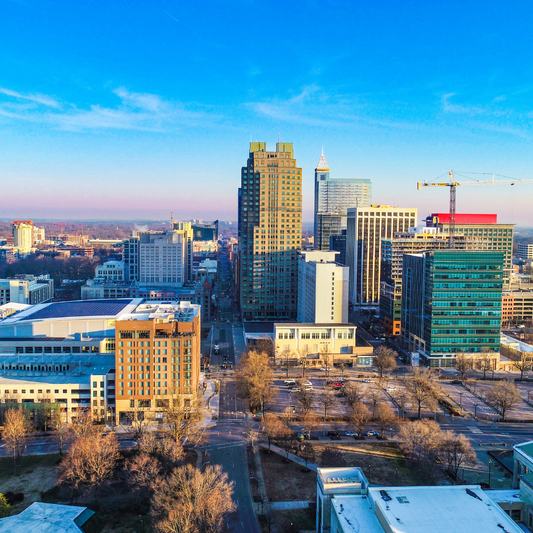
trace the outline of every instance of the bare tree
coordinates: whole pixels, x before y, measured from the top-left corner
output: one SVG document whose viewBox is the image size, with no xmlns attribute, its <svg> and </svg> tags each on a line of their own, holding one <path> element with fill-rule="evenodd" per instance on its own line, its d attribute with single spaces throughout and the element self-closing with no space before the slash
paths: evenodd
<svg viewBox="0 0 533 533">
<path fill-rule="evenodd" d="M 330 445 L 326 445 L 322 451 L 321 456 L 321 463 L 323 467 L 340 467 L 345 465 L 345 462 L 342 453 L 339 449 L 335 447 Z"/>
<path fill-rule="evenodd" d="M 313 412 L 312 411 L 308 411 L 303 416 L 301 421 L 303 428 L 309 432 L 309 436 L 311 433 L 318 425 L 318 419 L 317 415 Z"/>
<path fill-rule="evenodd" d="M 181 464 L 185 456 L 185 452 L 183 446 L 180 441 L 177 441 L 169 434 L 164 435 L 163 438 L 158 438 L 154 432 L 145 432 L 138 441 L 138 449 L 141 454 L 145 454 L 150 456 L 157 460 L 163 470 L 167 473 L 177 466 Z"/>
<path fill-rule="evenodd" d="M 454 476 L 457 477 L 459 469 L 466 465 L 472 465 L 476 463 L 476 455 L 468 439 L 462 434 L 456 434 L 450 431 L 447 431 L 443 433 L 439 449 L 439 454 L 447 466 L 448 471 Z"/>
<path fill-rule="evenodd" d="M 381 438 L 383 438 L 385 429 L 395 423 L 397 418 L 395 413 L 393 409 L 386 403 L 381 403 L 378 407 L 378 421 L 380 428 L 381 434 Z"/>
<path fill-rule="evenodd" d="M 280 415 L 280 419 L 285 426 L 290 428 L 290 426 L 294 418 L 294 413 L 293 408 L 287 407 Z"/>
<path fill-rule="evenodd" d="M 290 452 L 293 447 L 293 435 L 291 429 L 287 426 L 283 426 L 279 431 L 276 440 L 276 444 L 285 451 L 287 461 Z"/>
<path fill-rule="evenodd" d="M 251 447 L 253 453 L 255 453 L 256 452 L 257 444 L 259 437 L 259 432 L 249 426 L 248 426 L 246 431 L 243 433 L 246 439 L 247 443 L 249 443 Z"/>
<path fill-rule="evenodd" d="M 315 462 L 316 458 L 314 447 L 310 443 L 306 443 L 301 445 L 299 452 L 300 457 L 305 461 L 305 467 L 308 472 L 308 462 Z"/>
<path fill-rule="evenodd" d="M 363 402 L 359 401 L 359 402 L 354 403 L 351 407 L 350 419 L 359 435 L 361 438 L 364 429 L 370 418 L 370 413 L 367 407 Z"/>
<path fill-rule="evenodd" d="M 422 405 L 426 405 L 428 408 L 433 409 L 436 407 L 436 398 L 429 377 L 429 373 L 426 371 L 416 369 L 412 378 L 411 379 L 405 378 L 403 381 L 404 386 L 417 406 L 418 412 L 418 419 L 421 419 L 421 413 Z"/>
<path fill-rule="evenodd" d="M 308 359 L 309 353 L 309 349 L 307 345 L 305 345 L 302 347 L 297 349 L 298 361 L 301 367 L 302 371 L 302 378 L 305 378 L 306 371 L 307 369 L 310 365 L 310 360 Z"/>
<path fill-rule="evenodd" d="M 521 396 L 514 383 L 505 381 L 501 381 L 492 385 L 490 389 L 485 396 L 485 401 L 499 412 L 502 416 L 502 421 L 504 421 L 507 413 L 510 410 L 521 402 Z"/>
<path fill-rule="evenodd" d="M 483 371 L 483 379 L 487 378 L 486 377 L 486 372 L 492 370 L 494 367 L 494 362 L 493 364 L 495 354 L 489 347 L 483 347 L 477 360 L 480 370 Z"/>
<path fill-rule="evenodd" d="M 37 414 L 35 422 L 37 426 L 47 432 L 51 423 L 54 411 L 60 408 L 55 404 L 55 400 L 53 395 L 49 392 L 48 392 L 38 394 L 39 406 L 36 413 Z"/>
<path fill-rule="evenodd" d="M 341 372 L 341 379 L 344 379 L 344 376 L 347 364 L 345 362 L 341 362 L 337 364 Z"/>
<path fill-rule="evenodd" d="M 289 378 L 289 370 L 292 352 L 288 346 L 287 346 L 285 347 L 284 347 L 280 354 L 282 359 L 284 360 L 286 368 L 286 378 Z"/>
<path fill-rule="evenodd" d="M 266 436 L 269 448 L 269 452 L 272 443 L 276 441 L 287 426 L 283 424 L 280 418 L 273 414 L 269 413 L 263 418 L 263 432 Z"/>
<path fill-rule="evenodd" d="M 227 474 L 223 472 L 220 465 L 213 466 L 209 465 L 202 471 L 189 464 L 175 469 L 168 477 L 157 481 L 152 499 L 151 512 L 155 531 L 159 533 L 216 533 L 222 530 L 224 517 L 235 510 L 236 506 L 232 499 L 233 491 L 233 483 L 229 482 Z"/>
<path fill-rule="evenodd" d="M 80 408 L 78 412 L 78 416 L 73 420 L 70 426 L 70 429 L 74 437 L 75 438 L 86 437 L 98 431 L 96 427 L 93 422 L 90 410 Z"/>
<path fill-rule="evenodd" d="M 163 410 L 169 433 L 174 440 L 188 446 L 196 446 L 202 444 L 205 439 L 204 429 L 201 425 L 202 419 L 201 409 L 202 401 L 201 397 L 196 393 L 187 398 L 177 394 L 169 398 L 164 399 Z"/>
<path fill-rule="evenodd" d="M 375 417 L 375 413 L 377 404 L 382 400 L 381 390 L 377 388 L 370 390 L 367 397 L 372 407 L 372 419 L 376 418 Z"/>
<path fill-rule="evenodd" d="M 325 344 L 321 346 L 320 351 L 320 357 L 324 365 L 325 371 L 325 376 L 329 378 L 330 372 L 329 368 L 330 369 L 332 364 L 333 358 L 332 354 L 330 353 L 329 346 Z"/>
<path fill-rule="evenodd" d="M 104 435 L 98 432 L 93 432 L 88 435 L 80 437 L 74 440 L 67 455 L 61 464 L 61 479 L 65 481 L 75 490 L 83 487 L 94 488 L 96 507 L 99 503 L 100 488 L 104 482 L 113 476 L 115 466 L 120 455 L 118 441 L 115 433 Z"/>
<path fill-rule="evenodd" d="M 141 403 L 144 400 L 131 400 L 129 410 L 125 414 L 126 419 L 131 425 L 131 429 L 133 432 L 133 437 L 138 439 L 144 434 L 147 429 L 149 422 L 148 417 L 147 419 L 146 414 L 150 409 L 147 407 L 143 407 Z"/>
<path fill-rule="evenodd" d="M 319 396 L 319 403 L 323 406 L 324 410 L 324 424 L 327 418 L 328 412 L 336 406 L 338 402 L 337 398 L 334 392 L 331 388 L 325 387 Z"/>
<path fill-rule="evenodd" d="M 273 372 L 270 363 L 268 353 L 251 351 L 241 357 L 236 375 L 236 384 L 240 395 L 248 399 L 252 405 L 258 406 L 263 414 L 273 405 L 277 392 L 273 385 Z"/>
<path fill-rule="evenodd" d="M 348 383 L 343 386 L 343 390 L 348 404 L 351 408 L 355 404 L 361 402 L 365 399 L 366 395 L 366 391 L 365 391 L 356 383 Z"/>
<path fill-rule="evenodd" d="M 126 461 L 124 466 L 123 475 L 135 498 L 136 504 L 142 507 L 145 512 L 148 510 L 147 504 L 152 496 L 155 482 L 162 474 L 162 467 L 159 461 L 154 457 L 146 453 L 141 452 Z"/>
<path fill-rule="evenodd" d="M 456 358 L 455 367 L 457 371 L 461 374 L 461 379 L 464 381 L 466 378 L 468 373 L 473 367 L 473 361 L 472 356 L 461 352 L 457 354 Z"/>
<path fill-rule="evenodd" d="M 397 358 L 397 353 L 391 349 L 383 345 L 381 345 L 375 350 L 374 365 L 378 371 L 380 379 L 382 379 L 384 372 L 393 371 L 397 367 L 396 356 Z"/>
<path fill-rule="evenodd" d="M 401 390 L 395 392 L 392 397 L 394 401 L 398 407 L 401 413 L 401 417 L 404 418 L 405 414 L 405 411 L 408 405 L 408 399 L 409 399 L 408 395 L 405 390 L 401 389 Z"/>
<path fill-rule="evenodd" d="M 523 381 L 524 374 L 532 370 L 532 352 L 526 352 L 520 351 L 518 358 L 512 362 L 513 367 L 520 371 L 520 381 Z"/>
<path fill-rule="evenodd" d="M 63 456 L 63 448 L 66 441 L 70 433 L 70 424 L 68 420 L 68 414 L 65 408 L 64 412 L 60 407 L 52 412 L 51 426 L 55 431 L 54 435 L 57 442 L 59 448 L 59 452 L 60 456 Z"/>
<path fill-rule="evenodd" d="M 26 415 L 26 414 L 21 407 L 11 408 L 7 409 L 5 415 L 4 428 L 2 436 L 6 446 L 11 451 L 13 458 L 13 470 L 15 476 L 16 474 L 17 462 L 24 452 L 25 444 L 30 428 L 30 424 Z"/>
<path fill-rule="evenodd" d="M 307 390 L 304 388 L 295 394 L 297 400 L 301 407 L 303 413 L 305 414 L 309 412 L 312 408 L 314 400 L 314 395 L 313 391 Z"/>
</svg>

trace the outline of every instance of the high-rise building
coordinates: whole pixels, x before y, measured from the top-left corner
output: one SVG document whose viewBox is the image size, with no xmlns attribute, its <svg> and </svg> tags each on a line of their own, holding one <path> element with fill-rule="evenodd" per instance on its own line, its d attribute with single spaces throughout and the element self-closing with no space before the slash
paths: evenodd
<svg viewBox="0 0 533 533">
<path fill-rule="evenodd" d="M 381 259 L 381 239 L 390 238 L 397 232 L 407 232 L 409 228 L 416 226 L 417 208 L 402 208 L 385 205 L 374 205 L 369 207 L 349 208 L 347 213 L 346 262 L 349 269 L 350 286 L 349 291 L 350 301 L 355 305 L 377 305 L 380 295 Z"/>
<path fill-rule="evenodd" d="M 306 251 L 301 253 L 299 257 L 298 288 L 298 321 L 304 323 L 338 323 L 348 323 L 348 267 L 337 264 L 335 258 L 338 253 L 333 251 Z"/>
<path fill-rule="evenodd" d="M 381 261 L 380 308 L 380 320 L 384 327 L 385 333 L 391 335 L 401 335 L 401 306 L 403 259 L 405 254 L 428 250 L 445 249 L 449 246 L 449 234 L 438 232 L 438 228 L 430 227 L 421 228 L 409 228 L 408 233 L 395 233 L 393 238 L 382 239 L 381 250 Z M 460 235 L 455 238 L 455 248 L 462 249 L 481 249 L 478 242 L 472 239 L 468 240 L 465 236 Z"/>
<path fill-rule="evenodd" d="M 297 167 L 292 143 L 277 142 L 276 152 L 266 151 L 266 142 L 251 142 L 247 165 L 241 169 L 241 187 L 239 191 L 239 301 L 243 318 L 249 320 L 293 320 L 297 318 L 298 259 L 297 254 L 301 247 L 302 178 L 301 169 Z"/>
<path fill-rule="evenodd" d="M 345 178 L 347 179 L 330 178 L 328 166 L 323 152 L 315 171 L 315 209 L 314 232 L 314 246 L 316 250 L 329 250 L 330 244 L 330 235 L 340 235 L 347 227 L 347 209 L 354 207 L 363 207 L 371 205 L 372 188 L 370 179 Z"/>
<path fill-rule="evenodd" d="M 433 367 L 454 367 L 457 353 L 474 354 L 479 353 L 488 348 L 494 353 L 499 353 L 501 324 L 503 272 L 504 251 L 446 249 L 409 254 L 403 256 L 402 302 L 401 307 L 402 339 L 409 351 L 419 353 L 423 364 Z"/>
<path fill-rule="evenodd" d="M 190 399 L 198 388 L 201 352 L 201 307 L 187 302 L 180 302 L 180 305 L 160 304 L 142 304 L 132 313 L 123 317 L 115 322 L 116 338 L 116 401 L 117 421 L 120 423 L 139 410 L 144 412 L 144 417 L 163 421 L 165 408 L 172 402 Z"/>
<path fill-rule="evenodd" d="M 34 305 L 49 302 L 54 298 L 54 282 L 48 274 L 39 276 L 35 276 L 30 274 L 24 274 L 18 275 L 14 278 L 0 279 L 0 305 L 8 303 L 14 303 L 30 305 Z"/>
<path fill-rule="evenodd" d="M 14 247 L 23 250 L 28 250 L 32 248 L 34 243 L 33 225 L 33 221 L 23 220 L 25 221 L 20 220 L 18 221 L 13 221 L 12 227 L 14 242 Z"/>
<path fill-rule="evenodd" d="M 124 241 L 124 249 L 123 256 L 126 280 L 137 282 L 154 287 L 181 287 L 186 282 L 192 279 L 193 253 L 193 232 L 190 223 L 175 222 L 173 231 L 134 231 L 132 236 Z"/>
<path fill-rule="evenodd" d="M 518 247 L 517 253 L 518 251 L 518 257 L 522 259 L 533 259 L 533 244 L 525 243 L 520 243 L 516 246 Z"/>
<path fill-rule="evenodd" d="M 339 252 L 337 259 L 339 264 L 346 265 L 346 244 L 347 230 L 343 229 L 339 235 L 330 235 L 330 250 Z"/>
<path fill-rule="evenodd" d="M 455 236 L 463 235 L 469 238 L 477 239 L 480 243 L 481 249 L 492 250 L 502 250 L 504 253 L 504 285 L 507 286 L 511 277 L 514 230 L 514 224 L 505 224 L 497 223 L 497 215 L 493 214 L 455 214 Z M 444 232 L 449 232 L 450 224 L 449 225 L 450 217 L 449 213 L 434 213 L 426 218 L 426 225 L 432 227 L 437 227 Z"/>
</svg>

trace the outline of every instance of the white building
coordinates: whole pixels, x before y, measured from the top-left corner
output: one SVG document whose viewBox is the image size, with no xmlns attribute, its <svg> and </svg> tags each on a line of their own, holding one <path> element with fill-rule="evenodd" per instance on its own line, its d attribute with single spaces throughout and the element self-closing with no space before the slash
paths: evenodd
<svg viewBox="0 0 533 533">
<path fill-rule="evenodd" d="M 43 275 L 38 277 L 31 275 L 21 275 L 13 278 L 0 279 L 0 305 L 8 303 L 14 303 L 34 305 L 51 301 L 54 295 L 54 281 L 47 275 Z"/>
<path fill-rule="evenodd" d="M 14 247 L 23 250 L 29 250 L 33 248 L 34 240 L 34 235 L 33 231 L 34 229 L 32 221 L 14 221 L 12 227 L 14 242 Z"/>
<path fill-rule="evenodd" d="M 358 468 L 334 468 L 324 469 L 318 468 L 317 508 L 317 533 L 324 533 L 451 533 L 496 532 L 519 533 L 523 531 L 491 496 L 491 491 L 484 492 L 478 485 L 390 487 L 369 487 L 365 477 Z"/>
<path fill-rule="evenodd" d="M 298 281 L 298 321 L 304 323 L 348 323 L 348 292 L 349 282 L 348 277 L 349 271 L 348 267 L 337 264 L 335 258 L 338 252 L 332 251 L 302 251 L 299 256 Z"/>
<path fill-rule="evenodd" d="M 533 259 L 533 244 L 521 243 L 517 245 L 518 251 L 517 249 L 517 253 L 518 257 L 522 259 Z"/>
<path fill-rule="evenodd" d="M 95 270 L 95 278 L 104 280 L 109 281 L 125 281 L 125 266 L 123 261 L 107 261 L 101 265 L 97 266 Z"/>
<path fill-rule="evenodd" d="M 417 213 L 417 208 L 402 208 L 385 205 L 374 205 L 369 207 L 353 208 L 348 209 L 347 233 L 346 242 L 346 261 L 349 268 L 349 300 L 356 305 L 378 305 L 380 293 L 381 259 L 381 239 L 390 239 L 398 232 L 407 233 L 410 227 L 416 227 Z"/>
</svg>

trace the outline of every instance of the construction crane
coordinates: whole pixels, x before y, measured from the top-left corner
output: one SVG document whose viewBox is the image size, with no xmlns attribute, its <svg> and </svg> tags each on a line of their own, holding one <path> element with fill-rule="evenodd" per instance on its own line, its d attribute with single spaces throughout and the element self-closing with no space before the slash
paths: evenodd
<svg viewBox="0 0 533 533">
<path fill-rule="evenodd" d="M 459 186 L 480 186 L 503 185 L 512 185 L 533 183 L 533 180 L 524 180 L 509 178 L 509 181 L 502 180 L 498 181 L 495 181 L 495 174 L 492 174 L 492 181 L 479 181 L 481 180 L 459 182 L 455 180 L 454 171 L 450 169 L 449 174 L 449 182 L 437 183 L 417 182 L 417 190 L 420 190 L 424 187 L 450 187 L 450 192 L 449 215 L 450 216 L 449 225 L 449 248 L 454 248 L 455 226 L 456 200 L 456 188 Z"/>
</svg>

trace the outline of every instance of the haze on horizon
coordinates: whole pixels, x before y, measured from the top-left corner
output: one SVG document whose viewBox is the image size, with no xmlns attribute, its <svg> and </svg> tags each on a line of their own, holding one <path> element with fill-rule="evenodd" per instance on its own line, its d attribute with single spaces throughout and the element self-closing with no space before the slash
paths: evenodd
<svg viewBox="0 0 533 533">
<path fill-rule="evenodd" d="M 416 181 L 432 181 L 449 170 L 492 173 L 533 180 L 532 122 L 533 118 L 533 71 L 529 54 L 533 38 L 525 21 L 531 19 L 533 6 L 526 3 L 505 5 L 495 1 L 469 5 L 454 0 L 443 5 L 418 1 L 405 5 L 388 0 L 379 4 L 305 1 L 289 7 L 286 3 L 245 0 L 179 4 L 166 0 L 157 5 L 149 2 L 75 3 L 67 6 L 46 1 L 0 2 L 0 176 L 9 193 L 0 195 L 0 212 L 3 218 L 106 219 L 167 219 L 173 210 L 175 219 L 236 220 L 240 169 L 247 161 L 249 139 L 265 141 L 274 150 L 277 137 L 294 143 L 295 155 L 304 175 L 304 221 L 312 220 L 314 170 L 323 147 L 333 177 L 365 177 L 373 180 L 373 202 L 418 208 L 420 221 L 430 212 L 448 210 L 448 189 L 416 190 Z M 497 212 L 500 221 L 532 227 L 529 207 L 533 186 L 458 188 L 457 212 Z"/>
</svg>

